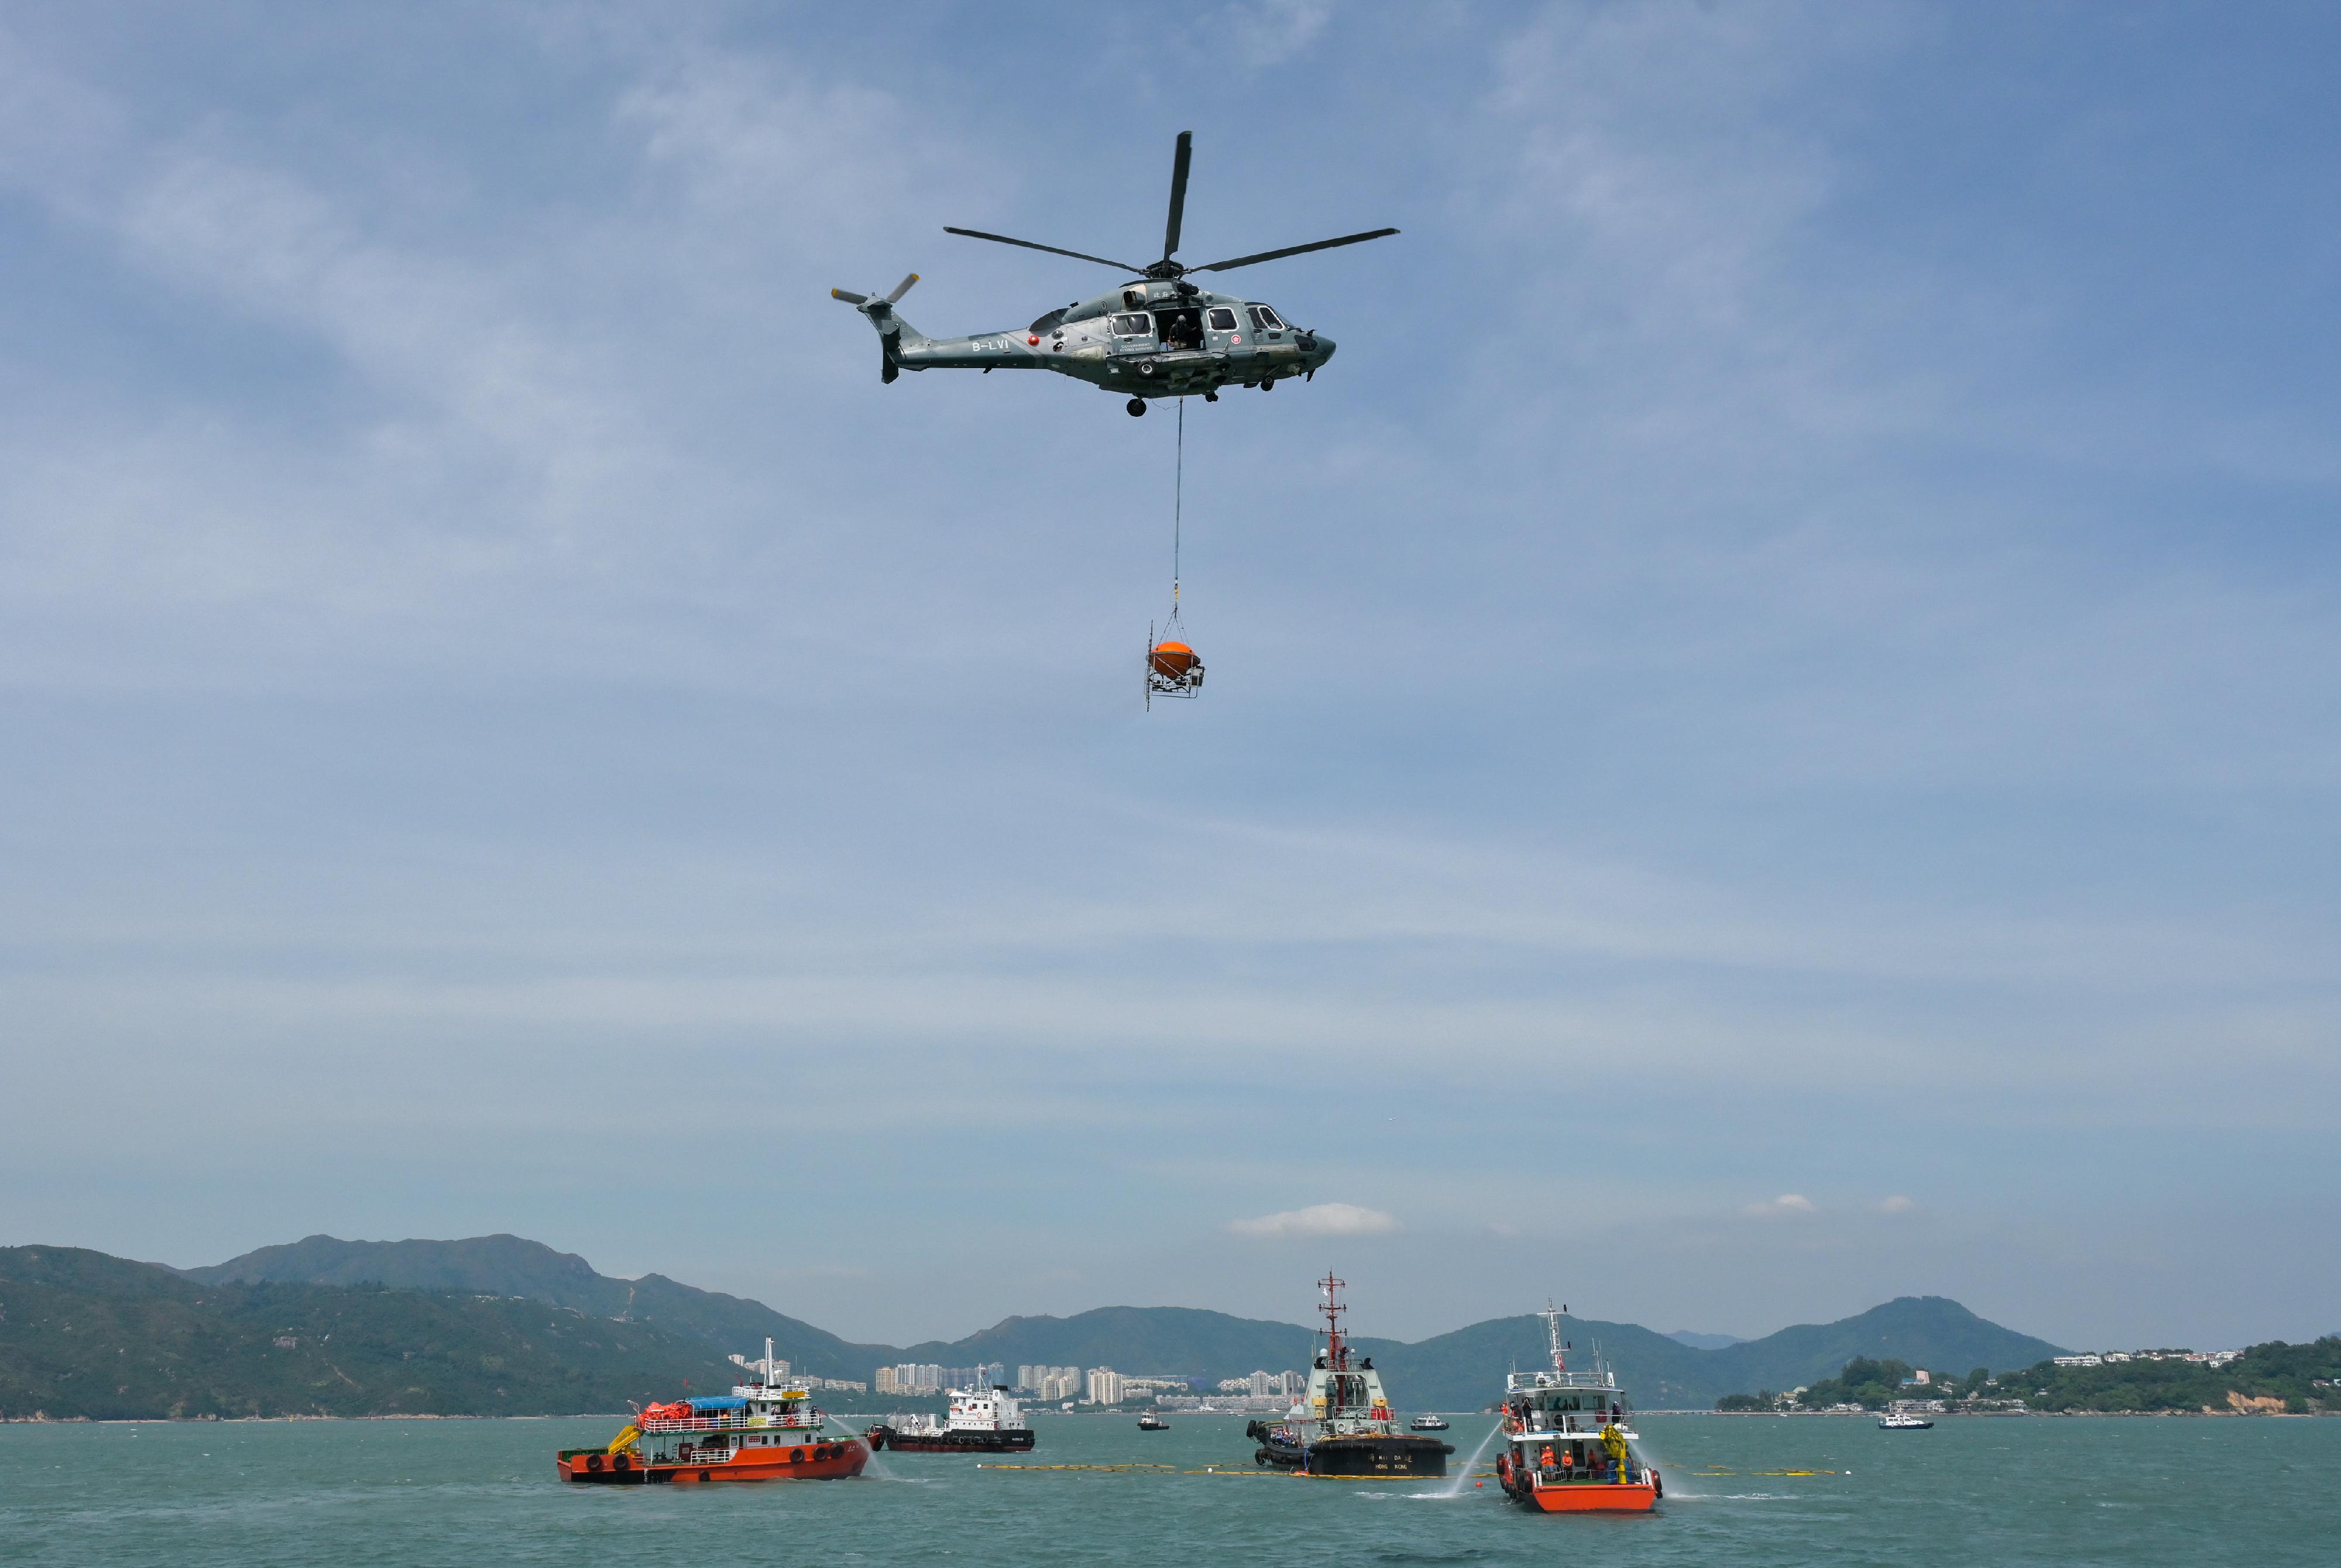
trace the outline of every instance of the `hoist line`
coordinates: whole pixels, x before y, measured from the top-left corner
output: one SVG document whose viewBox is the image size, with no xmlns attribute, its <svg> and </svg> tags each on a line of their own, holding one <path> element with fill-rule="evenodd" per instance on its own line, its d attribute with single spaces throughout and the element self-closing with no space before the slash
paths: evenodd
<svg viewBox="0 0 2341 1568">
<path fill-rule="evenodd" d="M 1176 456 L 1174 471 L 1174 550 L 1173 618 L 1176 618 L 1180 595 L 1180 579 L 1183 497 L 1183 412 L 1185 400 L 1183 396 L 1178 400 Z"/>
</svg>

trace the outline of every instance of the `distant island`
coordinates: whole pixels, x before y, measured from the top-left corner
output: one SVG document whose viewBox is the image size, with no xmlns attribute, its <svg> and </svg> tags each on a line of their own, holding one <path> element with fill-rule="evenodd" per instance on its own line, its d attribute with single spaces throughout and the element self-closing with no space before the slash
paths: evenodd
<svg viewBox="0 0 2341 1568">
<path fill-rule="evenodd" d="M 1105 1390 L 1135 1388 L 1149 1400 L 1181 1383 L 1197 1392 L 1307 1365 L 1315 1343 L 1310 1327 L 1189 1308 L 1109 1306 L 1067 1317 L 1015 1316 L 961 1340 L 896 1346 L 852 1341 L 748 1299 L 698 1289 L 653 1273 L 629 1281 L 599 1274 L 583 1259 L 516 1236 L 360 1243 L 317 1235 L 214 1265 L 179 1270 L 66 1246 L 0 1247 L 0 1419 L 90 1419 L 538 1414 L 621 1411 L 633 1403 L 727 1387 L 741 1374 L 734 1356 L 762 1354 L 765 1338 L 830 1407 L 883 1413 L 899 1395 L 875 1388 L 878 1371 L 904 1365 L 1049 1370 L 1068 1399 L 1091 1392 L 1061 1381 L 1075 1369 L 1118 1370 Z M 1635 1324 L 1569 1317 L 1563 1326 L 1583 1359 L 1599 1353 L 1642 1408 L 1706 1409 L 1734 1390 L 1817 1386 L 1858 1355 L 1891 1356 L 1908 1365 L 2029 1368 L 2060 1348 L 1987 1322 L 1945 1297 L 1902 1297 L 1848 1319 L 1704 1348 Z M 1489 1320 L 1417 1343 L 1359 1336 L 1405 1409 L 1469 1411 L 1489 1403 L 1509 1367 L 1539 1364 L 1545 1353 L 1543 1323 L 1527 1314 Z"/>
<path fill-rule="evenodd" d="M 1898 1360 L 1850 1359 L 1834 1376 L 1779 1393 L 1768 1390 L 1727 1395 L 1715 1407 L 1725 1413 L 1812 1412 L 1842 1413 L 1909 1409 L 1933 1413 L 2203 1414 L 2341 1413 L 2341 1335 L 2328 1335 L 2304 1345 L 2272 1341 L 2236 1351 L 2145 1350 L 2060 1356 L 1997 1373 L 1980 1365 L 1959 1376 L 1930 1372 Z"/>
</svg>

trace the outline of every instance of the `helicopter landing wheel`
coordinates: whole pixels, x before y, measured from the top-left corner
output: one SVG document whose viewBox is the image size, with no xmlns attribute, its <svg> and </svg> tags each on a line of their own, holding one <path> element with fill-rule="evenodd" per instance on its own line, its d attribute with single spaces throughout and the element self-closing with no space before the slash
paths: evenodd
<svg viewBox="0 0 2341 1568">
<path fill-rule="evenodd" d="M 1128 414 L 1133 417 L 1142 416 L 1147 411 L 1144 400 L 1133 395 L 1126 405 Z"/>
<path fill-rule="evenodd" d="M 1220 399 L 1216 389 L 1204 392 L 1202 395 L 1205 402 L 1210 403 L 1215 403 Z"/>
</svg>

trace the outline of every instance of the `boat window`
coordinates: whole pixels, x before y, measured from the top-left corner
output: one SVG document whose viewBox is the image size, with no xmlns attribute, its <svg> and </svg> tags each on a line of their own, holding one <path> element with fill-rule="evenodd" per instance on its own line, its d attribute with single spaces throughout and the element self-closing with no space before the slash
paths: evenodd
<svg viewBox="0 0 2341 1568">
<path fill-rule="evenodd" d="M 1117 335 L 1127 336 L 1151 335 L 1152 332 L 1152 323 L 1150 317 L 1143 314 L 1127 314 L 1116 315 L 1113 319 L 1113 329 Z"/>
<path fill-rule="evenodd" d="M 1226 307 L 1212 307 L 1209 313 L 1209 324 L 1212 330 L 1223 332 L 1233 331 L 1237 325 L 1237 320 L 1233 310 Z"/>
<path fill-rule="evenodd" d="M 1255 304 L 1247 307 L 1256 328 L 1261 330 L 1282 330 L 1285 325 L 1273 309 L 1266 305 Z"/>
</svg>

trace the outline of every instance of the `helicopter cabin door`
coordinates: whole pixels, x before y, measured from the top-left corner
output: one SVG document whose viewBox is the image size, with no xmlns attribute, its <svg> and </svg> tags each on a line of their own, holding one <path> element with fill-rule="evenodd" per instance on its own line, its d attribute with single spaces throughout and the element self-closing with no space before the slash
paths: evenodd
<svg viewBox="0 0 2341 1568">
<path fill-rule="evenodd" d="M 1232 358 L 1247 356 L 1250 350 L 1249 325 L 1236 307 L 1223 305 L 1215 305 L 1205 307 L 1203 346 L 1215 355 L 1227 355 Z"/>
<path fill-rule="evenodd" d="M 1143 310 L 1113 313 L 1109 323 L 1112 337 L 1111 354 L 1116 357 L 1141 355 L 1152 353 L 1157 347 L 1153 317 Z"/>
</svg>

